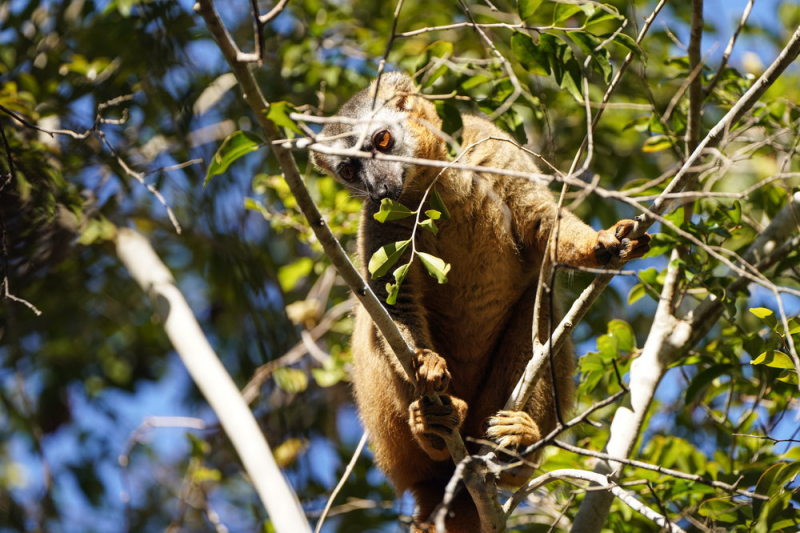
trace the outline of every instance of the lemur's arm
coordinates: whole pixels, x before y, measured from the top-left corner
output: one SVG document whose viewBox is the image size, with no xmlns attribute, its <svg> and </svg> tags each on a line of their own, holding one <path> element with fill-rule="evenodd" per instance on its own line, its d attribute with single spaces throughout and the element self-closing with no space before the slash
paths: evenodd
<svg viewBox="0 0 800 533">
<path fill-rule="evenodd" d="M 650 236 L 646 234 L 640 238 L 632 240 L 627 237 L 635 223 L 631 220 L 620 220 L 607 230 L 596 231 L 568 210 L 562 209 L 559 218 L 556 218 L 557 206 L 549 190 L 543 187 L 526 187 L 508 200 L 511 210 L 514 215 L 519 238 L 525 248 L 531 247 L 537 254 L 544 253 L 550 233 L 556 230 L 556 262 L 577 267 L 603 267 L 613 258 L 627 261 L 641 257 L 649 250 Z"/>
<path fill-rule="evenodd" d="M 395 303 L 385 307 L 403 336 L 414 350 L 412 362 L 416 387 L 412 394 L 410 388 L 404 387 L 399 391 L 409 409 L 409 423 L 411 432 L 418 444 L 432 459 L 442 461 L 451 458 L 444 439 L 460 428 L 466 418 L 467 406 L 464 401 L 446 393 L 451 377 L 445 359 L 438 354 L 431 338 L 426 309 L 421 300 L 422 276 L 426 275 L 418 260 L 411 265 Z M 382 224 L 378 229 L 369 209 L 364 209 L 361 228 L 362 261 L 366 264 L 375 252 L 384 244 L 408 239 L 410 229 L 402 225 Z M 380 355 L 387 358 L 390 364 L 401 380 L 407 381 L 407 375 L 382 335 L 374 327 L 375 343 Z M 385 302 L 388 295 L 386 283 L 394 283 L 393 268 L 389 273 L 375 280 L 366 272 L 371 287 L 380 301 Z M 432 402 L 427 397 L 436 392 L 441 400 L 441 405 Z M 398 261 L 397 266 L 407 263 L 410 257 L 410 250 Z M 381 240 L 371 239 L 370 229 L 377 230 Z"/>
</svg>

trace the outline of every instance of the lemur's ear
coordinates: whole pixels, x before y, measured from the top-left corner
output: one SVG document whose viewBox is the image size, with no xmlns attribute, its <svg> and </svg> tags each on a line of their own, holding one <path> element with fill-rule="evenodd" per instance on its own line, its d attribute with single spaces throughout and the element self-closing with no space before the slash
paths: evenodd
<svg viewBox="0 0 800 533">
<path fill-rule="evenodd" d="M 385 89 L 390 97 L 388 102 L 400 111 L 411 111 L 413 107 L 413 100 L 410 96 L 417 92 L 412 79 L 407 75 L 400 72 L 390 72 L 381 77 L 381 92 Z"/>
</svg>

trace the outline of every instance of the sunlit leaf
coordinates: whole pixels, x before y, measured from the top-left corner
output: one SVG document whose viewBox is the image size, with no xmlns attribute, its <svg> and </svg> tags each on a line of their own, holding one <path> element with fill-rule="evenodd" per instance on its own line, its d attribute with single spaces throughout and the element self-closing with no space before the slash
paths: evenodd
<svg viewBox="0 0 800 533">
<path fill-rule="evenodd" d="M 273 376 L 278 387 L 287 392 L 292 393 L 300 393 L 306 390 L 308 386 L 308 378 L 305 372 L 299 369 L 284 367 L 276 369 L 273 373 Z"/>
<path fill-rule="evenodd" d="M 374 253 L 369 262 L 368 269 L 374 280 L 384 276 L 395 263 L 399 260 L 410 244 L 412 240 L 408 240 L 395 242 L 384 246 Z"/>
<path fill-rule="evenodd" d="M 451 265 L 446 263 L 440 258 L 434 256 L 423 252 L 416 252 L 417 255 L 430 275 L 436 278 L 439 283 L 442 284 L 447 282 L 447 273 L 450 271 Z"/>
<path fill-rule="evenodd" d="M 381 202 L 379 212 L 373 215 L 374 219 L 382 223 L 389 221 L 398 220 L 409 217 L 415 214 L 417 211 L 412 211 L 402 204 L 394 200 L 385 197 Z"/>
<path fill-rule="evenodd" d="M 794 365 L 790 356 L 778 350 L 769 350 L 759 355 L 755 360 L 751 361 L 751 365 L 765 365 L 772 368 L 787 369 L 794 369 Z"/>
<path fill-rule="evenodd" d="M 294 289 L 299 281 L 310 274 L 313 268 L 314 261 L 308 257 L 301 257 L 287 265 L 280 267 L 277 274 L 279 283 L 283 292 L 288 292 Z"/>
<path fill-rule="evenodd" d="M 543 0 L 518 0 L 517 6 L 519 15 L 522 20 L 526 20 L 533 15 L 541 4 Z"/>
<path fill-rule="evenodd" d="M 264 144 L 264 140 L 256 134 L 245 131 L 237 131 L 227 137 L 214 155 L 211 162 L 208 167 L 204 183 L 204 187 L 208 184 L 212 177 L 224 173 L 231 164 L 242 156 L 257 150 Z"/>
<path fill-rule="evenodd" d="M 302 131 L 297 125 L 289 116 L 289 114 L 295 111 L 294 106 L 287 102 L 282 101 L 271 103 L 267 114 L 267 118 L 279 126 L 299 135 L 303 135 Z"/>
</svg>

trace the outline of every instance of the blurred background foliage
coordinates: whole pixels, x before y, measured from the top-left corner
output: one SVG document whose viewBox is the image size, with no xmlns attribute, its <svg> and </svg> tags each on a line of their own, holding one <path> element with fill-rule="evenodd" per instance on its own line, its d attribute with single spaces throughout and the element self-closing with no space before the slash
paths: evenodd
<svg viewBox="0 0 800 533">
<path fill-rule="evenodd" d="M 207 166 L 223 138 L 256 125 L 215 44 L 188 2 L 11 0 L 0 4 L 0 229 L 3 239 L 2 270 L 9 296 L 0 300 L 0 531 L 68 532 L 272 530 L 216 420 L 182 369 L 145 297 L 117 261 L 112 241 L 117 226 L 133 226 L 147 235 L 174 275 L 235 382 L 250 391 L 253 409 L 279 461 L 312 519 L 318 515 L 362 434 L 346 385 L 349 368 L 347 292 L 335 277 L 291 198 L 268 148 L 242 158 L 202 188 Z M 592 101 L 599 101 L 629 50 L 637 56 L 612 99 L 613 105 L 597 127 L 589 176 L 607 189 L 657 195 L 665 183 L 651 180 L 678 167 L 684 154 L 687 98 L 675 99 L 687 80 L 688 0 L 669 2 L 640 49 L 631 43 L 654 1 L 618 1 L 570 7 L 547 1 L 527 17 L 535 2 L 469 3 L 471 16 L 456 2 L 407 0 L 400 13 L 398 33 L 475 20 L 494 25 L 485 31 L 522 84 L 517 99 L 506 69 L 473 28 L 461 27 L 396 38 L 388 56 L 388 68 L 414 73 L 426 94 L 458 95 L 439 104 L 448 132 L 458 134 L 454 111 L 491 114 L 500 109 L 497 123 L 564 172 L 585 136 L 585 112 L 574 91 L 586 74 Z M 728 299 L 729 310 L 717 329 L 667 375 L 640 446 L 642 460 L 762 490 L 774 496 L 768 504 L 752 506 L 696 484 L 631 468 L 622 481 L 648 480 L 638 495 L 653 508 L 663 507 L 687 529 L 792 530 L 797 524 L 798 492 L 784 489 L 800 459 L 797 443 L 735 436 L 742 433 L 796 440 L 798 424 L 797 375 L 779 365 L 749 364 L 764 352 L 785 350 L 787 334 L 800 341 L 800 323 L 787 332 L 757 306 L 777 310 L 775 299 L 763 291 L 735 295 L 723 293 L 730 280 L 706 252 L 694 248 L 687 266 L 686 301 L 713 291 Z M 394 2 L 295 0 L 265 29 L 264 64 L 254 70 L 267 99 L 328 116 L 374 77 L 392 31 Z M 718 159 L 699 177 L 704 191 L 739 191 L 777 172 L 800 172 L 797 153 L 799 75 L 792 67 L 745 120 L 739 136 L 719 148 L 731 159 Z M 656 301 L 634 278 L 616 279 L 575 332 L 582 407 L 617 391 L 612 360 L 625 372 L 645 340 Z M 704 133 L 738 100 L 800 22 L 797 4 L 772 1 L 753 12 L 729 64 L 707 96 L 703 119 Z M 705 242 L 741 252 L 796 191 L 800 180 L 795 177 L 773 181 L 742 200 L 707 198 L 695 202 L 695 217 L 685 228 Z M 408 500 L 398 499 L 366 455 L 359 460 L 324 531 L 397 531 L 411 512 Z M 326 177 L 318 176 L 300 150 L 295 155 L 326 218 L 347 249 L 352 250 L 360 205 Z M 706 2 L 703 81 L 708 88 L 717 73 L 721 54 L 746 2 Z M 578 508 L 566 486 L 533 496 L 511 523 L 521 531 L 547 531 L 552 522 L 563 528 Z M 576 212 L 598 229 L 635 213 L 628 206 L 572 191 Z M 254 41 L 249 1 L 219 2 L 218 9 L 240 47 L 251 52 Z M 667 251 L 683 241 L 663 229 L 649 258 L 633 264 L 649 287 L 660 289 Z M 616 503 L 607 528 L 614 531 L 649 531 L 656 526 Z M 607 425 L 581 428 L 570 437 L 581 446 L 601 450 L 609 433 Z M 797 289 L 797 251 L 769 277 Z M 585 458 L 553 450 L 543 468 L 589 466 Z M 562 289 L 567 301 L 590 281 L 588 274 L 573 274 Z M 520 11 L 538 31 L 516 31 L 506 26 L 520 23 Z M 594 48 L 625 21 L 623 35 Z M 787 312 L 798 315 L 798 299 L 786 299 Z M 580 67 L 588 54 L 594 56 L 585 74 Z M 144 184 L 163 194 L 163 204 Z M 558 53 L 536 47 L 549 42 Z M 262 14 L 273 4 L 259 1 Z"/>
</svg>

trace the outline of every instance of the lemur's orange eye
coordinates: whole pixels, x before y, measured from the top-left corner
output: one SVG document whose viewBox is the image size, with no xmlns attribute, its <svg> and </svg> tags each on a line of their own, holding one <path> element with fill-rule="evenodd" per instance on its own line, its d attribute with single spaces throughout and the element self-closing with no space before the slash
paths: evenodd
<svg viewBox="0 0 800 533">
<path fill-rule="evenodd" d="M 373 139 L 373 144 L 376 150 L 384 153 L 389 151 L 393 146 L 394 140 L 391 134 L 388 130 L 381 130 L 374 134 Z"/>
<path fill-rule="evenodd" d="M 356 172 L 355 167 L 351 164 L 343 164 L 339 169 L 339 175 L 344 179 L 348 181 L 354 180 L 356 176 Z"/>
</svg>

